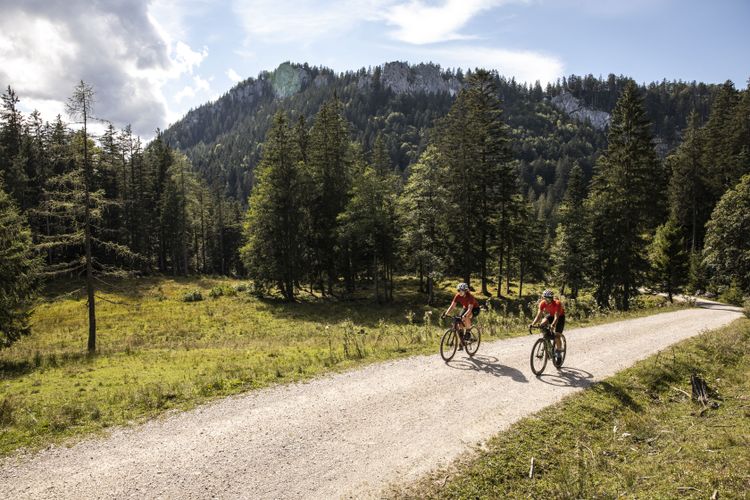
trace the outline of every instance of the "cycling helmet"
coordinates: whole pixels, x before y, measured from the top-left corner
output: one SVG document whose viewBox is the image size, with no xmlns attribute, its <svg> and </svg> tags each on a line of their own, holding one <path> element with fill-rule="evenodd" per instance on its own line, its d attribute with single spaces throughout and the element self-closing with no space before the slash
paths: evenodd
<svg viewBox="0 0 750 500">
<path fill-rule="evenodd" d="M 552 291 L 549 289 L 545 289 L 542 294 L 542 297 L 546 299 L 548 299 L 546 298 L 552 299 L 554 295 Z"/>
<path fill-rule="evenodd" d="M 457 286 L 457 290 L 460 291 L 468 291 L 469 289 L 469 287 L 467 283 L 461 283 Z"/>
</svg>

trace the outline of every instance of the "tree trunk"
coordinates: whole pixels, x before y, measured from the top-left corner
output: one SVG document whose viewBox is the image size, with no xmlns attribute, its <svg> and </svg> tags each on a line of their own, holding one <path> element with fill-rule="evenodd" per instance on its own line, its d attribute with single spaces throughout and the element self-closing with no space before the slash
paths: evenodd
<svg viewBox="0 0 750 500">
<path fill-rule="evenodd" d="M 86 105 L 84 101 L 83 108 L 83 131 L 84 153 L 85 191 L 85 240 L 86 278 L 86 284 L 88 304 L 89 328 L 88 342 L 87 347 L 90 354 L 96 352 L 96 326 L 95 293 L 93 279 L 93 272 L 91 242 L 90 196 L 91 184 L 91 174 L 88 162 L 87 131 L 87 114 Z"/>
</svg>

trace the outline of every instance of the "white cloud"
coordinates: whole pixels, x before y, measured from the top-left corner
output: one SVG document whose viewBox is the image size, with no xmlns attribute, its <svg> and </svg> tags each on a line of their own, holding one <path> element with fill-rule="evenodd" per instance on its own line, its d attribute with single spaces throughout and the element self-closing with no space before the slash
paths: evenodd
<svg viewBox="0 0 750 500">
<path fill-rule="evenodd" d="M 146 4 L 138 0 L 124 0 L 116 3 L 92 4 L 83 0 L 62 2 L 29 1 L 3 5 L 0 26 L 0 87 L 11 85 L 20 96 L 22 108 L 38 108 L 45 119 L 51 120 L 67 99 L 78 81 L 83 80 L 92 85 L 96 93 L 96 115 L 111 120 L 117 127 L 131 123 L 136 133 L 151 136 L 155 128 L 164 126 L 167 119 L 173 117 L 163 92 L 164 85 L 191 74 L 197 89 L 208 92 L 207 81 L 193 74 L 208 54 L 208 48 L 197 51 L 178 39 L 170 38 L 148 13 Z"/>
<path fill-rule="evenodd" d="M 309 43 L 319 38 L 346 33 L 362 21 L 377 20 L 383 7 L 394 2 L 391 0 L 344 0 L 336 2 L 323 2 L 312 0 L 285 1 L 281 0 L 234 0 L 232 8 L 248 36 L 247 45 L 259 40 L 267 42 L 290 42 Z"/>
<path fill-rule="evenodd" d="M 393 25 L 398 28 L 390 33 L 392 38 L 411 44 L 425 44 L 472 38 L 459 32 L 470 20 L 483 11 L 496 7 L 508 1 L 500 0 L 447 0 L 438 5 L 429 4 L 421 0 L 412 0 L 406 3 L 391 6 L 385 12 L 384 19 L 389 25 Z"/>
<path fill-rule="evenodd" d="M 234 83 L 239 83 L 242 79 L 242 78 L 233 68 L 229 68 L 225 73 L 228 78 Z"/>
<path fill-rule="evenodd" d="M 564 73 L 564 65 L 558 58 L 532 51 L 514 51 L 487 47 L 461 46 L 441 49 L 425 49 L 417 51 L 418 57 L 430 59 L 446 67 L 460 67 L 466 69 L 482 68 L 489 69 L 496 69 L 502 75 L 509 77 L 514 77 L 519 81 L 532 83 L 539 79 L 542 83 L 553 82 Z"/>
</svg>

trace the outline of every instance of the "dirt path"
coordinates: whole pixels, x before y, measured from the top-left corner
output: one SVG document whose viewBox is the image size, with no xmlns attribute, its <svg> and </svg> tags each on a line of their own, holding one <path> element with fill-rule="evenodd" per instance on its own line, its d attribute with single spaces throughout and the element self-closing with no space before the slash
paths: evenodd
<svg viewBox="0 0 750 500">
<path fill-rule="evenodd" d="M 130 429 L 117 430 L 107 438 L 86 440 L 70 448 L 53 448 L 29 457 L 19 456 L 0 460 L 0 491 L 5 498 L 269 498 L 326 498 L 376 496 L 387 483 L 412 480 L 439 464 L 446 463 L 471 446 L 509 426 L 513 422 L 689 336 L 727 324 L 740 316 L 737 309 L 710 303 L 702 307 L 566 332 L 569 346 L 566 368 L 559 372 L 550 366 L 539 380 L 532 375 L 527 364 L 533 337 L 516 338 L 482 345 L 475 360 L 459 355 L 447 367 L 437 354 L 384 363 L 299 384 L 282 386 L 234 397 Z"/>
</svg>

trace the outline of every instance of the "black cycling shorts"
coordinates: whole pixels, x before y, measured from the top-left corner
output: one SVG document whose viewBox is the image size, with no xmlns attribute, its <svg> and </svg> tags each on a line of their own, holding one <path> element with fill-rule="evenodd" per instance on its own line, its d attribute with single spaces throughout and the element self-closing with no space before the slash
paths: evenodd
<svg viewBox="0 0 750 500">
<path fill-rule="evenodd" d="M 478 307 L 473 307 L 472 310 L 473 318 L 476 318 L 480 313 L 480 308 Z M 468 310 L 467 308 L 463 308 L 461 312 L 461 317 L 463 317 L 466 313 Z"/>
<path fill-rule="evenodd" d="M 563 333 L 564 328 L 565 324 L 565 316 L 563 315 L 558 318 L 558 320 L 556 326 L 555 333 L 559 334 Z M 554 316 L 547 314 L 546 317 L 547 320 L 550 325 L 554 320 Z"/>
</svg>

